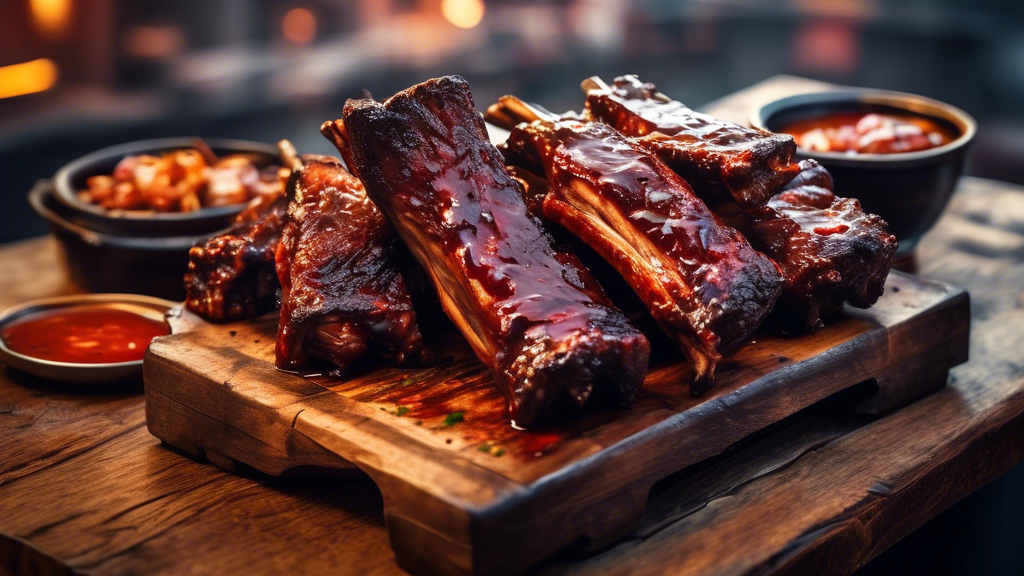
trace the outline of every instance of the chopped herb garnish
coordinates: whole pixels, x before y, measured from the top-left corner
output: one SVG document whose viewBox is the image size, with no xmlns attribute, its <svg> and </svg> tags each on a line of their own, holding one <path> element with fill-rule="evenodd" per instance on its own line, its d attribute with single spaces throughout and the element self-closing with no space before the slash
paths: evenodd
<svg viewBox="0 0 1024 576">
<path fill-rule="evenodd" d="M 408 407 L 404 406 L 399 406 L 395 412 L 396 415 L 400 417 L 403 416 L 409 412 L 410 410 Z"/>
<path fill-rule="evenodd" d="M 504 456 L 505 451 L 502 447 L 485 442 L 485 443 L 479 445 L 478 450 L 485 453 L 488 453 L 496 457 Z"/>
<path fill-rule="evenodd" d="M 443 426 L 449 427 L 453 426 L 458 423 L 464 421 L 464 413 L 461 411 L 448 414 L 445 418 L 443 422 Z"/>
<path fill-rule="evenodd" d="M 411 378 L 406 378 L 401 381 L 400 385 L 404 387 L 413 384 L 414 382 L 413 378 L 409 377 Z"/>
</svg>

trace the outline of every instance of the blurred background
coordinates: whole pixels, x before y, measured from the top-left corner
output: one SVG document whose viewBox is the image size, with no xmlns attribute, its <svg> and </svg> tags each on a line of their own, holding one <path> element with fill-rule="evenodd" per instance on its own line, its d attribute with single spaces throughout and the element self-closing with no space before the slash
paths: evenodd
<svg viewBox="0 0 1024 576">
<path fill-rule="evenodd" d="M 22 199 L 31 184 L 73 158 L 101 147 L 141 138 L 187 135 L 273 141 L 287 136 L 304 152 L 333 152 L 317 130 L 322 121 L 338 116 L 344 101 L 366 89 L 380 98 L 434 75 L 459 73 L 469 80 L 481 109 L 504 93 L 513 93 L 557 111 L 582 107 L 578 82 L 586 76 L 636 73 L 693 107 L 777 74 L 796 74 L 845 84 L 915 92 L 949 102 L 972 113 L 982 124 L 970 172 L 1006 180 L 1024 181 L 1024 107 L 1024 4 L 1018 0 L 688 0 L 283 0 L 185 0 L 149 2 L 122 0 L 5 0 L 0 3 L 0 168 L 3 173 L 0 242 L 46 232 Z"/>
<path fill-rule="evenodd" d="M 227 137 L 271 142 L 289 137 L 302 152 L 335 152 L 317 131 L 322 121 L 337 117 L 345 100 L 366 89 L 379 98 L 435 75 L 460 74 L 469 80 L 480 109 L 507 92 L 557 111 L 581 108 L 580 80 L 595 73 L 607 78 L 633 72 L 694 107 L 774 75 L 793 74 L 845 84 L 913 92 L 954 104 L 977 117 L 981 127 L 968 170 L 971 174 L 1024 183 L 1024 14 L 1021 0 L 553 0 L 188 0 L 145 2 L 122 0 L 2 0 L 0 10 L 0 243 L 47 232 L 23 199 L 31 184 L 74 158 L 101 147 L 137 139 L 172 136 Z M 866 568 L 869 573 L 1024 573 L 1024 513 L 1020 492 L 1024 473 L 1018 470 L 933 522 Z"/>
</svg>

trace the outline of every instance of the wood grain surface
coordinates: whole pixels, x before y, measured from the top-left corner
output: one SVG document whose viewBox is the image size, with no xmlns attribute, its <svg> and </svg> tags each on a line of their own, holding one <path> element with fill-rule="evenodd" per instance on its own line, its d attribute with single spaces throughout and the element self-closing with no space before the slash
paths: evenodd
<svg viewBox="0 0 1024 576">
<path fill-rule="evenodd" d="M 947 388 L 880 419 L 819 406 L 801 413 L 697 468 L 684 470 L 656 484 L 636 535 L 600 552 L 565 551 L 532 570 L 540 574 L 656 574 L 681 572 L 715 574 L 850 573 L 933 516 L 1023 460 L 1021 427 L 1024 420 L 1024 295 L 1024 189 L 965 177 L 944 218 L 920 245 L 921 275 L 966 288 L 972 296 L 971 361 L 954 369 Z M 372 482 L 357 476 L 321 480 L 272 478 L 251 472 L 239 476 L 196 462 L 159 444 L 145 429 L 142 389 L 105 393 L 51 386 L 3 371 L 0 382 L 0 574 L 160 574 L 399 573 L 386 536 L 381 496 Z M 51 239 L 42 239 L 0 247 L 0 307 L 75 290 L 63 282 Z M 740 113 L 766 89 L 776 93 L 807 89 L 800 79 L 778 77 L 722 103 L 722 110 Z"/>
<path fill-rule="evenodd" d="M 541 431 L 522 431 L 509 426 L 504 399 L 460 335 L 432 339 L 435 364 L 417 369 L 370 367 L 347 377 L 320 375 L 312 379 L 276 370 L 272 358 L 277 321 L 273 314 L 261 319 L 225 324 L 208 324 L 179 308 L 172 320 L 175 334 L 153 340 L 144 363 L 149 432 L 171 445 L 234 470 L 238 461 L 274 476 L 301 469 L 359 466 L 382 490 L 391 542 L 401 566 L 423 574 L 514 574 L 568 545 L 581 542 L 594 549 L 631 534 L 640 520 L 652 484 L 666 476 L 718 454 L 745 437 L 852 386 L 872 380 L 877 391 L 861 402 L 883 413 L 945 385 L 949 368 L 966 360 L 970 313 L 966 292 L 893 271 L 882 298 L 869 310 L 849 309 L 815 333 L 791 336 L 761 333 L 719 365 L 716 388 L 696 399 L 689 394 L 690 368 L 674 350 L 655 360 L 633 407 L 627 410 L 605 410 Z M 459 423 L 444 422 L 453 412 L 463 415 Z"/>
</svg>

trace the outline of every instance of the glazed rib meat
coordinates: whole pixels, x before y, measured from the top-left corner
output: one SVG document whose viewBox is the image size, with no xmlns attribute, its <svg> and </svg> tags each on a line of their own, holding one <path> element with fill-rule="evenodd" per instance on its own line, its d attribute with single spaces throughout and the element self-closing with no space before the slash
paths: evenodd
<svg viewBox="0 0 1024 576">
<path fill-rule="evenodd" d="M 287 201 L 283 193 L 257 197 L 238 216 L 234 225 L 226 234 L 212 238 L 190 249 L 188 269 L 184 279 L 187 297 L 186 304 L 189 309 L 210 321 L 227 322 L 251 318 L 272 310 L 277 302 L 278 282 L 274 266 L 274 255 L 280 240 L 287 209 Z"/>
<path fill-rule="evenodd" d="M 539 221 L 528 213 L 520 184 L 509 175 L 496 148 L 491 145 L 465 79 L 453 76 L 431 80 L 403 91 L 381 103 L 369 99 L 348 101 L 342 120 L 325 123 L 321 130 L 338 148 L 365 184 L 370 195 L 387 214 L 419 263 L 426 269 L 446 311 L 493 374 L 496 383 L 508 399 L 512 418 L 518 426 L 532 426 L 552 418 L 560 409 L 581 407 L 591 399 L 628 403 L 645 375 L 650 347 L 645 337 L 608 301 L 595 281 L 574 255 L 556 250 Z"/>
<path fill-rule="evenodd" d="M 888 232 L 886 222 L 878 216 L 863 212 L 858 200 L 836 197 L 831 190 L 832 181 L 827 171 L 811 159 L 801 162 L 802 173 L 770 200 L 766 206 L 755 210 L 743 211 L 732 203 L 716 206 L 715 210 L 747 236 L 753 246 L 777 262 L 783 271 L 786 284 L 779 302 L 792 316 L 790 323 L 806 329 L 819 326 L 821 318 L 839 312 L 845 300 L 860 308 L 870 307 L 881 296 L 897 247 L 896 237 Z"/>
<path fill-rule="evenodd" d="M 792 136 L 748 128 L 697 112 L 657 92 L 653 84 L 643 83 L 633 74 L 615 79 L 612 87 L 602 87 L 598 80 L 593 79 L 583 82 L 586 93 L 586 116 L 607 123 L 652 151 L 689 183 L 701 198 L 710 203 L 731 198 L 745 210 L 762 206 L 787 182 L 799 172 L 799 168 L 793 160 L 797 147 Z"/>
<path fill-rule="evenodd" d="M 551 185 L 540 206 L 543 216 L 563 226 L 593 248 L 619 272 L 647 307 L 652 316 L 683 351 L 695 370 L 694 395 L 711 386 L 717 361 L 749 337 L 772 308 L 783 284 L 777 265 L 753 249 L 739 232 L 723 223 L 693 193 L 689 185 L 652 154 L 604 123 L 571 121 L 521 123 L 513 129 L 506 148 L 510 162 L 545 173 Z"/>
<path fill-rule="evenodd" d="M 414 309 L 403 277 L 399 270 L 400 246 L 387 219 L 368 198 L 361 183 L 334 157 L 305 155 L 294 167 L 288 183 L 288 218 L 276 256 L 276 266 L 282 289 L 281 310 L 276 349 L 277 366 L 283 370 L 308 367 L 312 357 L 326 360 L 343 370 L 371 349 L 398 363 L 420 359 L 424 351 Z"/>
<path fill-rule="evenodd" d="M 834 184 L 831 174 L 815 160 L 811 159 L 806 159 L 798 162 L 799 171 L 795 177 L 783 186 L 782 190 L 790 190 L 806 186 L 813 186 L 830 191 L 834 191 Z"/>
</svg>

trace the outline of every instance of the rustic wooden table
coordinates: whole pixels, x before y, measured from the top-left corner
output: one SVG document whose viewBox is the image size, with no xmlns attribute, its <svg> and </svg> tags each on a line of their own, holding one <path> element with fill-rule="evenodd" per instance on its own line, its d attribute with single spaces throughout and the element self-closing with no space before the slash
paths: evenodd
<svg viewBox="0 0 1024 576">
<path fill-rule="evenodd" d="M 591 557 L 565 552 L 536 568 L 537 574 L 665 573 L 714 574 L 804 572 L 850 573 L 941 511 L 1024 460 L 1024 210 L 1024 188 L 965 177 L 944 218 L 920 245 L 921 274 L 966 288 L 972 297 L 971 362 L 954 369 L 949 387 L 881 419 L 866 419 L 819 406 L 800 414 L 696 470 L 686 470 L 656 485 L 641 529 L 634 537 Z M 0 574 L 355 573 L 399 573 L 387 541 L 379 492 L 366 478 L 269 479 L 255 473 L 236 475 L 193 461 L 163 446 L 146 431 L 142 389 L 100 392 L 48 384 L 6 370 L 0 373 Z M 75 292 L 60 272 L 53 240 L 42 238 L 0 247 L 0 308 L 30 299 Z M 754 102 L 821 86 L 804 80 L 780 76 L 712 104 L 711 112 L 742 122 Z"/>
</svg>

